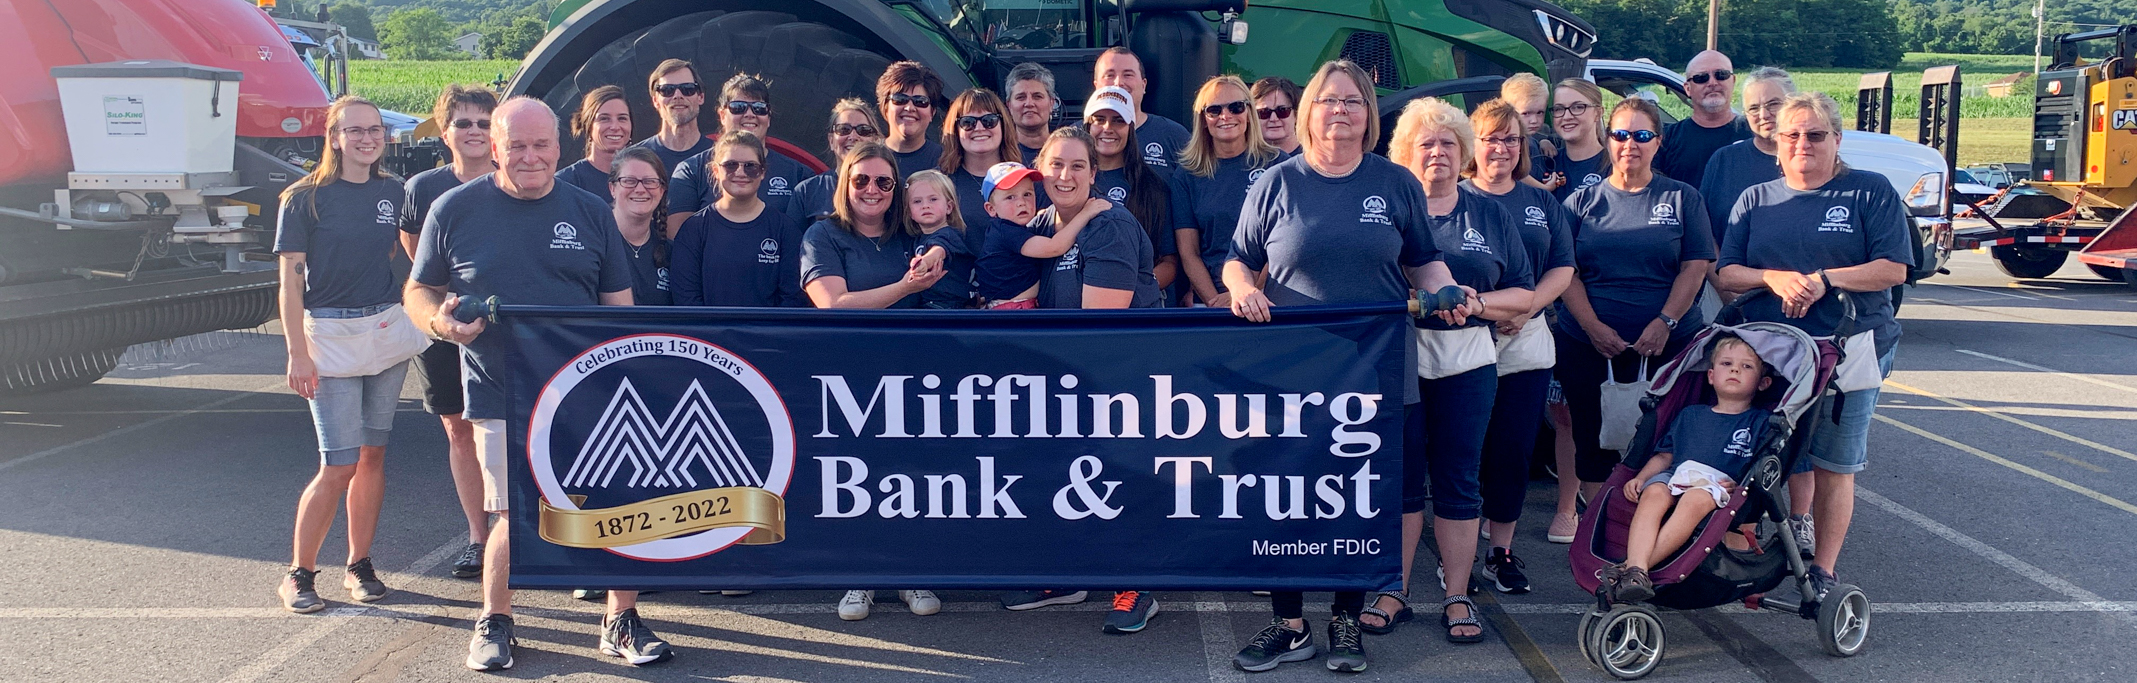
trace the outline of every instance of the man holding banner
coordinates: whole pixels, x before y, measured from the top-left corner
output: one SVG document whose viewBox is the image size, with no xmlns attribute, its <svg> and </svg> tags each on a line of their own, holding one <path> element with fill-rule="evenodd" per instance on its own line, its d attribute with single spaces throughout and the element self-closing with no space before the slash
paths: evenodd
<svg viewBox="0 0 2137 683">
<path fill-rule="evenodd" d="M 411 316 L 434 337 L 462 345 L 465 361 L 466 417 L 474 426 L 477 453 L 485 480 L 485 510 L 498 514 L 488 536 L 483 587 L 483 615 L 476 624 L 466 667 L 487 672 L 513 666 L 510 573 L 511 543 L 508 510 L 506 418 L 511 411 L 504 382 L 513 352 L 507 334 L 483 334 L 487 323 L 477 316 L 463 323 L 454 314 L 464 302 L 502 295 L 517 303 L 629 306 L 632 302 L 632 276 L 625 245 L 605 202 L 592 194 L 553 182 L 559 150 L 556 115 L 540 100 L 522 97 L 506 102 L 494 112 L 493 156 L 502 163 L 497 171 L 440 195 L 424 223 L 404 299 Z M 634 591 L 609 591 L 609 610 L 600 644 L 602 652 L 640 665 L 669 658 L 669 648 L 636 616 Z"/>
</svg>

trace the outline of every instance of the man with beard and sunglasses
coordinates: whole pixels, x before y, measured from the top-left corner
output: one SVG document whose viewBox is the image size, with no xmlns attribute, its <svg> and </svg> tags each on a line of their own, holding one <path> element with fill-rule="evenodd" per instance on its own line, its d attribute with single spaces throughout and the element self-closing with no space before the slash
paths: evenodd
<svg viewBox="0 0 2137 683">
<path fill-rule="evenodd" d="M 713 141 L 703 133 L 698 121 L 705 99 L 705 94 L 696 69 L 692 63 L 679 59 L 667 59 L 659 64 L 649 76 L 648 85 L 649 93 L 661 120 L 661 128 L 656 134 L 631 145 L 653 151 L 667 168 L 676 168 L 688 159 L 712 148 Z"/>
<path fill-rule="evenodd" d="M 747 131 L 764 141 L 770 140 L 771 114 L 769 83 L 754 74 L 738 73 L 722 85 L 717 112 L 721 132 Z M 709 165 L 715 152 L 709 148 L 673 167 L 668 193 L 668 230 L 672 234 L 694 213 L 719 199 L 719 188 L 710 181 Z M 769 207 L 783 215 L 790 215 L 790 202 L 797 186 L 811 175 L 800 162 L 775 150 L 768 149 L 757 191 L 759 198 Z"/>
<path fill-rule="evenodd" d="M 1695 185 L 1701 182 L 1708 160 L 1715 151 L 1734 142 L 1751 138 L 1753 134 L 1745 120 L 1731 109 L 1736 77 L 1730 59 L 1718 51 L 1708 50 L 1696 54 L 1687 65 L 1685 88 L 1693 103 L 1692 117 L 1669 123 L 1662 132 L 1663 144 L 1656 157 L 1654 170 L 1674 180 Z"/>
</svg>

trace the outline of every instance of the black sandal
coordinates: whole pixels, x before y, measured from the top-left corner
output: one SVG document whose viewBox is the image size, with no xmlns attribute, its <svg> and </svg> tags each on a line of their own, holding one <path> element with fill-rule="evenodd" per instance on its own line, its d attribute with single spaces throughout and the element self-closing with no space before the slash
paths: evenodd
<svg viewBox="0 0 2137 683">
<path fill-rule="evenodd" d="M 1368 606 L 1361 611 L 1361 615 L 1373 615 L 1380 618 L 1382 625 L 1376 627 L 1360 620 L 1359 624 L 1361 629 L 1367 633 L 1378 635 L 1391 634 L 1400 624 L 1413 620 L 1415 616 L 1404 592 L 1382 591 L 1375 595 Z M 1391 614 L 1378 607 L 1381 597 L 1391 597 L 1397 600 L 1401 605 L 1395 613 Z"/>
<path fill-rule="evenodd" d="M 1446 638 L 1450 643 L 1463 644 L 1479 643 L 1484 640 L 1483 623 L 1478 617 L 1478 608 L 1473 600 L 1462 594 L 1444 599 L 1441 606 L 1443 627 L 1447 630 Z M 1457 603 L 1465 605 L 1469 611 L 1469 615 L 1462 618 L 1453 618 L 1447 615 L 1447 608 Z M 1455 635 L 1453 629 L 1459 626 L 1475 626 L 1478 630 L 1477 634 L 1466 636 Z"/>
</svg>

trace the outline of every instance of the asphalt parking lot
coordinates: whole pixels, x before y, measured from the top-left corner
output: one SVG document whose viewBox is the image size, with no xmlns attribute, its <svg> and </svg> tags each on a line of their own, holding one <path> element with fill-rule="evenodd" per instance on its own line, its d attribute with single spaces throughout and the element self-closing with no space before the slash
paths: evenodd
<svg viewBox="0 0 2137 683">
<path fill-rule="evenodd" d="M 460 667 L 478 602 L 476 582 L 450 578 L 442 569 L 465 541 L 436 421 L 406 392 L 389 454 L 387 499 L 374 556 L 394 594 L 368 607 L 348 602 L 340 586 L 340 529 L 327 541 L 319 583 L 330 609 L 308 616 L 278 609 L 272 589 L 287 561 L 293 504 L 317 460 L 305 405 L 283 385 L 281 339 L 267 330 L 218 333 L 134 351 L 112 377 L 85 389 L 0 401 L 0 680 L 359 681 L 487 679 Z M 1900 314 L 1906 333 L 1871 436 L 1871 468 L 1860 477 L 1855 525 L 1838 573 L 1875 602 L 1867 650 L 1840 660 L 1821 653 L 1810 621 L 1736 608 L 1665 614 L 1669 653 L 1649 681 L 2137 681 L 2137 426 L 2137 289 L 2097 279 L 2073 262 L 2056 278 L 2013 284 L 1979 254 L 1961 253 L 1948 274 L 1913 288 Z M 1244 593 L 1163 593 L 1153 627 L 1131 637 L 1100 634 L 1101 601 L 1022 613 L 1002 612 L 987 592 L 945 591 L 943 614 L 920 618 L 887 601 L 867 621 L 841 622 L 833 612 L 836 591 L 761 592 L 741 598 L 670 592 L 645 596 L 640 611 L 680 652 L 674 661 L 636 670 L 595 652 L 600 606 L 556 592 L 521 592 L 518 665 L 498 678 L 751 681 L 1273 681 L 1335 678 L 1317 662 L 1250 676 L 1230 668 L 1229 656 L 1268 619 L 1266 600 Z M 1532 594 L 1486 599 L 1489 640 L 1469 647 L 1444 643 L 1433 614 L 1366 643 L 1373 667 L 1357 681 L 1607 681 L 1579 655 L 1573 637 L 1583 598 L 1568 576 L 1565 547 L 1543 541 L 1553 485 L 1536 481 L 1517 547 L 1538 587 Z M 1309 595 L 1309 618 L 1327 602 Z"/>
</svg>

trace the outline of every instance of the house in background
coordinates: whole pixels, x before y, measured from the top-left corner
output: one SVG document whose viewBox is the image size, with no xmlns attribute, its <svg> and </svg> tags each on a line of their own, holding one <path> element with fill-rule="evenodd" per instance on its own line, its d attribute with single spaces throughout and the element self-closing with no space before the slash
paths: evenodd
<svg viewBox="0 0 2137 683">
<path fill-rule="evenodd" d="M 483 35 L 473 31 L 460 36 L 453 41 L 456 49 L 472 57 L 481 57 L 480 51 Z"/>
<path fill-rule="evenodd" d="M 358 38 L 350 37 L 351 56 L 367 59 L 386 59 L 386 55 L 377 42 Z"/>
</svg>

